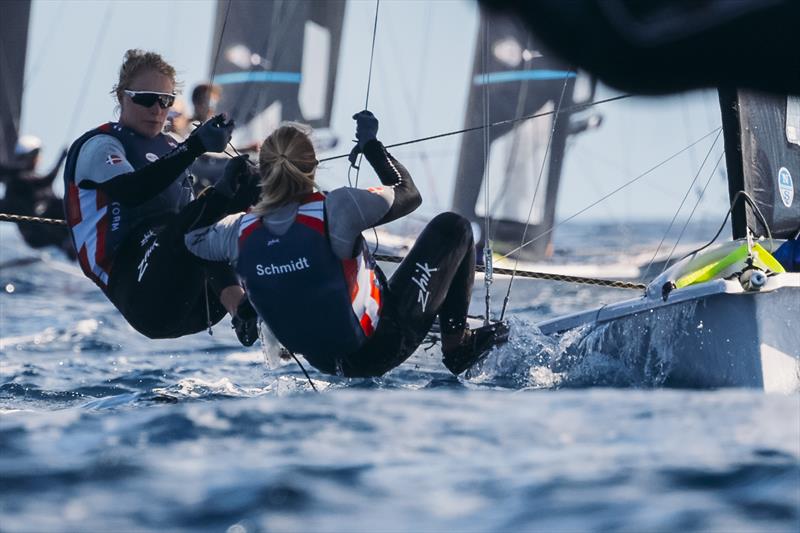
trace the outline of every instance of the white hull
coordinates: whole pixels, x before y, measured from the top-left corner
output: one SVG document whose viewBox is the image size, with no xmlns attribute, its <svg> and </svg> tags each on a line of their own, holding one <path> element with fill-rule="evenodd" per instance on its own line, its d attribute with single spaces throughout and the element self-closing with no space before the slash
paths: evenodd
<svg viewBox="0 0 800 533">
<path fill-rule="evenodd" d="M 599 353 L 622 360 L 627 367 L 640 374 L 638 382 L 669 386 L 699 388 L 728 387 L 753 387 L 771 391 L 790 392 L 800 390 L 800 273 L 785 273 L 771 276 L 759 291 L 746 291 L 737 280 L 716 279 L 672 291 L 664 300 L 659 289 L 670 276 L 670 270 L 650 285 L 646 296 L 547 321 L 538 325 L 545 335 L 558 335 L 580 327 L 568 350 L 555 364 L 565 371 L 578 354 Z"/>
</svg>

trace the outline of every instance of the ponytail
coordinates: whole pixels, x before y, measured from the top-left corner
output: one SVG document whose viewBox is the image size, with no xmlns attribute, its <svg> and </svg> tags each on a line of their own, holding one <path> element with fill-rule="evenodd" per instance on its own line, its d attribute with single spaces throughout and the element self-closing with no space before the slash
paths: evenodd
<svg viewBox="0 0 800 533">
<path fill-rule="evenodd" d="M 285 123 L 272 133 L 262 144 L 259 157 L 259 169 L 261 176 L 261 197 L 251 212 L 261 215 L 265 214 L 270 210 L 294 201 L 298 201 L 315 189 L 315 172 L 318 164 L 313 145 L 309 137 L 310 129 L 299 123 Z"/>
</svg>

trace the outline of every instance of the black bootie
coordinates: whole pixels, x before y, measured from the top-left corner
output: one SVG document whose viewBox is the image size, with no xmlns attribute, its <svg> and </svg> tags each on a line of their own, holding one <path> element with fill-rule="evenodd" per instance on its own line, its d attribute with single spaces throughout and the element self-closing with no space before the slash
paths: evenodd
<svg viewBox="0 0 800 533">
<path fill-rule="evenodd" d="M 507 321 L 499 321 L 467 331 L 465 340 L 455 349 L 443 352 L 443 363 L 453 374 L 457 376 L 483 359 L 493 347 L 507 342 L 509 334 L 509 326 Z"/>
</svg>

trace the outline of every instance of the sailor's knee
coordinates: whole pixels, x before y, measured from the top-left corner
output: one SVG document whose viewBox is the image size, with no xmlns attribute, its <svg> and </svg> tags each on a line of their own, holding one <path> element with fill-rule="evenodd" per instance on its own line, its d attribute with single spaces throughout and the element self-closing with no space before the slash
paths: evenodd
<svg viewBox="0 0 800 533">
<path fill-rule="evenodd" d="M 465 234 L 472 235 L 471 223 L 464 217 L 454 212 L 444 212 L 433 218 L 430 224 L 456 232 Z"/>
</svg>

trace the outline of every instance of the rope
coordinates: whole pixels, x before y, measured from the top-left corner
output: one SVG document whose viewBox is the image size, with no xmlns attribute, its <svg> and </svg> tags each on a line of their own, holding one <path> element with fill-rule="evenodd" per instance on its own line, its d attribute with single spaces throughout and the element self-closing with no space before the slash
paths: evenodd
<svg viewBox="0 0 800 533">
<path fill-rule="evenodd" d="M 538 191 L 547 161 L 556 127 L 558 113 L 562 105 L 569 79 L 569 72 L 564 76 L 564 81 L 558 103 L 555 109 L 556 114 L 553 120 L 551 129 L 546 146 L 531 202 L 530 203 L 529 210 L 527 214 L 526 221 L 520 241 L 520 244 L 524 243 L 530 224 L 530 219 L 535 203 Z M 512 285 L 514 280 L 519 261 L 519 255 L 516 255 L 512 274 L 508 285 L 501 312 L 500 321 L 504 318 L 505 313 L 510 297 Z"/>
<path fill-rule="evenodd" d="M 739 199 L 744 199 L 754 210 L 767 231 L 770 242 L 770 248 L 774 250 L 774 244 L 772 241 L 771 231 L 765 217 L 758 207 L 755 202 L 746 191 L 740 189 L 734 196 L 730 203 L 730 206 L 725 216 L 723 221 L 718 230 L 712 239 L 704 245 L 683 256 L 679 261 L 698 253 L 713 244 L 725 228 L 729 218 Z M 797 236 L 800 236 L 800 229 Z"/>
<path fill-rule="evenodd" d="M 721 162 L 725 155 L 724 150 L 720 155 L 714 167 L 713 167 L 708 179 L 699 197 L 682 228 L 675 243 L 668 256 L 665 262 L 662 271 L 662 273 L 666 271 L 671 259 L 677 248 L 686 230 L 702 200 L 705 193 Z"/>
<path fill-rule="evenodd" d="M 214 62 L 213 62 L 209 79 L 209 84 L 213 84 L 214 77 L 218 66 L 218 62 L 220 54 L 225 31 L 227 24 L 231 7 L 232 1 L 234 0 L 228 0 L 222 27 L 220 33 L 219 39 L 216 50 Z"/>
<path fill-rule="evenodd" d="M 489 126 L 490 122 L 490 106 L 488 62 L 489 34 L 490 19 L 484 16 L 482 52 L 483 86 L 482 97 L 484 126 L 483 131 L 484 197 L 484 241 L 483 260 L 484 266 L 485 312 L 484 325 L 489 325 L 491 318 L 491 286 L 493 282 L 493 260 L 490 210 L 491 206 L 490 197 L 491 190 L 490 183 L 491 174 L 490 169 L 490 151 L 491 143 Z"/>
<path fill-rule="evenodd" d="M 57 225 L 67 225 L 66 220 L 54 219 L 31 216 L 17 215 L 4 213 L 0 213 L 0 221 L 6 221 L 20 223 L 37 223 Z"/>
<path fill-rule="evenodd" d="M 376 0 L 376 4 L 373 28 L 372 40 L 368 74 L 368 78 L 365 101 L 365 105 L 364 109 L 367 110 L 369 101 L 374 55 L 375 46 L 377 31 L 377 26 L 380 2 L 380 0 Z M 363 157 L 363 153 L 359 153 L 357 166 L 355 166 L 356 170 L 355 187 L 357 187 L 360 173 L 361 164 Z M 348 185 L 350 182 L 349 170 L 348 172 Z"/>
<path fill-rule="evenodd" d="M 97 35 L 95 39 L 91 57 L 89 59 L 88 66 L 83 78 L 84 82 L 82 86 L 67 129 L 67 134 L 68 138 L 72 138 L 77 122 L 86 100 L 83 96 L 87 93 L 89 84 L 92 80 L 93 74 L 96 66 L 99 62 L 97 58 L 100 52 L 105 47 L 103 46 L 107 31 L 111 24 L 111 18 L 113 14 L 115 5 L 114 3 L 109 3 L 106 8 L 102 18 L 104 22 L 100 27 Z"/>
<path fill-rule="evenodd" d="M 315 392 L 319 393 L 319 392 L 309 375 L 305 368 L 295 354 L 291 351 L 287 350 L 288 352 L 300 368 L 308 381 L 312 388 Z"/>
<path fill-rule="evenodd" d="M 372 41 L 368 75 L 368 79 L 365 102 L 365 109 L 368 109 L 369 98 L 370 92 L 372 72 L 376 38 L 379 9 L 380 5 L 380 0 L 376 0 L 376 4 L 373 28 Z"/>
<path fill-rule="evenodd" d="M 673 154 L 644 172 L 615 189 L 594 202 L 565 219 L 555 224 L 551 227 L 525 243 L 502 256 L 499 260 L 503 260 L 541 238 L 552 232 L 558 227 L 571 220 L 614 195 L 639 180 L 643 178 L 657 169 L 680 155 L 708 137 L 721 130 L 721 127 L 713 130 L 686 147 Z"/>
<path fill-rule="evenodd" d="M 517 276 L 528 278 L 570 282 L 627 289 L 642 289 L 646 287 L 644 284 L 620 281 L 561 275 L 557 274 L 519 270 Z M 55 225 L 67 225 L 65 220 L 0 213 L 0 221 L 52 224 Z M 400 263 L 405 257 L 380 254 L 374 254 L 376 260 L 394 263 Z M 494 272 L 505 275 L 509 275 L 513 272 L 512 269 L 494 268 Z M 485 268 L 482 266 L 476 266 L 476 272 L 484 272 Z"/>
<path fill-rule="evenodd" d="M 568 282 L 579 284 L 625 289 L 642 290 L 646 288 L 647 284 L 597 278 L 574 276 L 533 271 L 517 270 L 516 276 L 525 278 L 555 281 Z M 405 258 L 398 256 L 379 254 L 373 256 L 375 260 L 393 263 L 401 263 Z M 515 271 L 511 269 L 494 267 L 494 272 L 499 274 L 510 275 Z M 475 272 L 484 272 L 485 268 L 481 265 L 476 265 Z"/>
<path fill-rule="evenodd" d="M 446 137 L 484 129 L 487 126 L 482 125 L 414 139 L 384 146 L 387 148 L 393 148 Z M 625 94 L 605 99 L 574 105 L 563 109 L 560 113 L 572 113 L 599 105 L 632 97 L 632 94 Z M 555 115 L 555 111 L 546 111 L 517 118 L 502 120 L 489 124 L 488 127 L 491 128 L 511 124 L 541 117 Z M 319 162 L 326 162 L 345 158 L 349 157 L 349 153 L 320 159 Z"/>
<path fill-rule="evenodd" d="M 714 140 L 703 160 L 678 207 L 660 241 L 642 277 L 646 279 L 649 272 L 658 254 L 686 201 L 708 160 L 722 133 L 722 130 L 720 130 Z"/>
<path fill-rule="evenodd" d="M 42 63 L 42 59 L 50 53 L 51 49 L 51 41 L 56 34 L 57 29 L 61 27 L 63 23 L 62 12 L 66 2 L 59 2 L 57 11 L 55 13 L 45 35 L 48 36 L 36 57 L 30 62 L 31 66 L 28 73 L 25 77 L 23 84 L 23 95 L 28 87 L 29 83 L 33 80 L 40 69 Z"/>
</svg>

